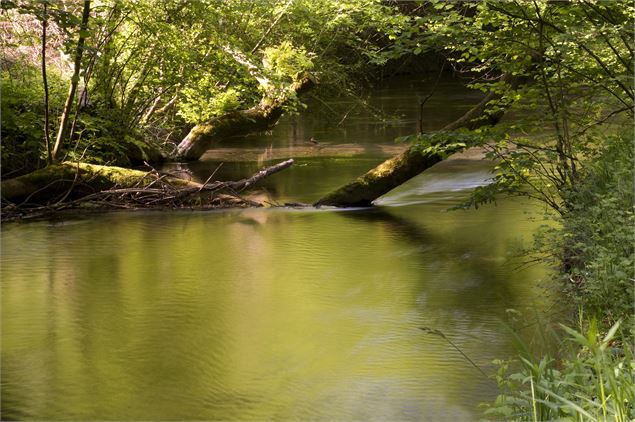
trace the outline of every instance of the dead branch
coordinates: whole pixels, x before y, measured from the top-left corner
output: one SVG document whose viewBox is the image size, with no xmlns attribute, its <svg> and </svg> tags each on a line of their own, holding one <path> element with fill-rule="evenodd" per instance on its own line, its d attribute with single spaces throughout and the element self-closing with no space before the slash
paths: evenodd
<svg viewBox="0 0 635 422">
<path fill-rule="evenodd" d="M 185 185 L 175 183 L 173 178 L 152 169 L 130 186 L 117 185 L 107 189 L 92 193 L 70 201 L 55 201 L 45 205 L 28 207 L 24 204 L 18 205 L 3 199 L 0 217 L 3 221 L 46 217 L 63 210 L 84 209 L 112 210 L 117 209 L 177 209 L 181 208 L 196 209 L 205 209 L 235 207 L 261 207 L 262 204 L 241 197 L 239 193 L 269 176 L 290 167 L 294 162 L 293 158 L 261 170 L 250 177 L 237 181 L 210 181 L 218 169 L 215 170 L 205 183 L 190 182 Z"/>
</svg>

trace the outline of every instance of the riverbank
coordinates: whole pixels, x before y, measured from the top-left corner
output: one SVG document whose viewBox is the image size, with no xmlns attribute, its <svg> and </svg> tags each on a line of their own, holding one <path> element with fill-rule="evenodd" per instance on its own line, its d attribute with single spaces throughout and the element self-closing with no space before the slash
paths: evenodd
<svg viewBox="0 0 635 422">
<path fill-rule="evenodd" d="M 526 344 L 518 343 L 519 353 L 515 360 L 502 363 L 497 377 L 501 393 L 486 415 L 523 420 L 558 420 L 562 419 L 600 421 L 629 421 L 635 419 L 635 371 L 633 350 L 634 330 L 633 306 L 635 299 L 633 268 L 635 264 L 635 233 L 632 136 L 609 136 L 605 145 L 593 162 L 588 162 L 576 189 L 566 193 L 567 213 L 557 219 L 558 226 L 542 232 L 535 247 L 544 262 L 557 263 L 558 269 L 552 284 L 563 293 L 569 303 L 569 311 L 563 325 L 544 320 L 539 328 L 543 343 L 548 339 L 556 344 L 554 350 L 534 355 Z"/>
</svg>

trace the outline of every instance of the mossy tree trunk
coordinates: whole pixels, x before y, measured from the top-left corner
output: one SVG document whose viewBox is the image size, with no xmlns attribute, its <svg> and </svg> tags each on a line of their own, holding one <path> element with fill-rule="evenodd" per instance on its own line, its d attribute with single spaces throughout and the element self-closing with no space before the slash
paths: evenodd
<svg viewBox="0 0 635 422">
<path fill-rule="evenodd" d="M 62 162 L 64 163 L 54 164 L 19 177 L 2 181 L 0 185 L 1 196 L 3 200 L 15 203 L 24 202 L 34 204 L 45 204 L 52 201 L 60 200 L 66 197 L 76 197 L 86 195 L 118 186 L 127 187 L 135 186 L 144 180 L 148 173 L 143 171 L 111 166 L 105 166 L 83 163 Z M 169 182 L 182 186 L 195 185 L 194 183 L 182 179 L 170 178 Z M 147 178 L 149 184 L 153 179 Z"/>
<path fill-rule="evenodd" d="M 315 203 L 314 206 L 330 206 L 345 207 L 370 206 L 374 200 L 442 160 L 440 154 L 426 154 L 408 149 L 402 153 L 382 163 L 362 176 L 332 192 Z"/>
<path fill-rule="evenodd" d="M 373 201 L 444 159 L 448 153 L 458 152 L 463 148 L 447 151 L 442 155 L 438 153 L 423 153 L 415 148 L 411 148 L 394 157 L 387 160 L 351 182 L 326 195 L 313 205 L 318 206 L 352 207 L 359 206 L 371 206 Z M 489 93 L 484 99 L 471 109 L 460 118 L 444 127 L 441 131 L 450 131 L 462 128 L 474 129 L 480 126 L 496 124 L 502 117 L 504 111 L 500 109 L 495 113 L 488 113 L 488 105 L 502 97 L 501 93 Z M 506 74 L 500 79 L 512 88 L 518 87 L 521 80 Z"/>
<path fill-rule="evenodd" d="M 193 127 L 185 138 L 180 142 L 175 151 L 172 159 L 193 161 L 198 159 L 215 143 L 230 137 L 246 135 L 250 133 L 268 130 L 275 125 L 284 112 L 284 107 L 293 96 L 302 94 L 313 87 L 316 83 L 315 79 L 309 74 L 305 74 L 287 89 L 286 95 L 279 99 L 263 98 L 257 106 L 249 109 L 230 113 L 214 118 L 207 122 Z"/>
</svg>

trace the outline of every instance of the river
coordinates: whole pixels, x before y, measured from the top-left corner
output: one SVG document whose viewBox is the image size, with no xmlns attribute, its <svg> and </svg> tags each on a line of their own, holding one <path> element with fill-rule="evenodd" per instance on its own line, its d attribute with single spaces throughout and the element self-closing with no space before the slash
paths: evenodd
<svg viewBox="0 0 635 422">
<path fill-rule="evenodd" d="M 480 418 L 479 402 L 494 400 L 498 387 L 461 354 L 467 355 L 484 373 L 495 374 L 494 359 L 507 357 L 514 350 L 502 324 L 508 309 L 547 311 L 549 305 L 538 283 L 549 276 L 546 267 L 524 265 L 514 253 L 531 239 L 543 213 L 538 205 L 513 198 L 474 210 L 447 211 L 490 177 L 488 164 L 469 156 L 443 162 L 380 199 L 372 209 L 331 210 L 281 208 L 202 212 L 191 211 L 111 213 L 2 226 L 2 358 L 2 419 L 74 420 L 366 420 L 468 421 Z M 416 130 L 417 99 L 426 94 L 425 83 L 401 80 L 376 89 L 368 102 L 395 117 L 380 125 L 373 114 L 343 102 L 338 108 L 351 110 L 344 120 L 309 111 L 284 119 L 272 133 L 229 142 L 191 166 L 172 165 L 203 181 L 214 170 L 219 178 L 240 178 L 274 159 L 296 156 L 296 165 L 267 179 L 256 195 L 273 203 L 309 202 L 363 172 L 399 149 L 391 140 Z M 424 111 L 426 129 L 433 130 L 462 114 L 479 97 L 454 82 L 444 80 Z M 446 338 L 420 329 L 440 330 Z"/>
</svg>

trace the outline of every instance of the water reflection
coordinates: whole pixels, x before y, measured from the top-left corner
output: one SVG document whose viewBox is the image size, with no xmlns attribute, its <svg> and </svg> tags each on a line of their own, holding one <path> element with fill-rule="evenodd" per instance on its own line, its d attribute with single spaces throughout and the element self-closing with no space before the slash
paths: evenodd
<svg viewBox="0 0 635 422">
<path fill-rule="evenodd" d="M 445 342 L 417 330 L 421 325 L 439 328 L 480 366 L 491 371 L 490 361 L 510 350 L 506 337 L 499 332 L 498 317 L 533 293 L 532 283 L 544 274 L 537 268 L 517 273 L 507 262 L 506 252 L 511 233 L 528 234 L 532 227 L 522 222 L 521 207 L 511 203 L 498 208 L 490 207 L 474 213 L 445 213 L 441 207 L 403 207 L 348 212 L 251 210 L 227 213 L 109 215 L 69 224 L 49 226 L 44 222 L 3 228 L 2 296 L 3 328 L 3 414 L 42 419 L 354 419 L 471 420 L 479 401 L 493 398 L 495 387 Z"/>
<path fill-rule="evenodd" d="M 510 353 L 509 338 L 498 325 L 506 309 L 531 302 L 542 310 L 545 300 L 532 301 L 540 292 L 535 283 L 546 275 L 543 267 L 519 269 L 509 253 L 514 244 L 528 239 L 536 225 L 524 213 L 537 211 L 535 205 L 510 200 L 474 211 L 446 212 L 488 176 L 487 167 L 473 160 L 439 165 L 378 201 L 379 208 L 341 211 L 323 210 L 256 209 L 230 212 L 116 213 L 64 221 L 3 225 L 1 238 L 2 348 L 1 407 L 3 419 L 78 420 L 308 420 L 477 420 L 477 403 L 494 398 L 497 388 L 443 339 L 425 334 L 418 327 L 438 328 L 484 370 L 492 372 L 491 360 Z M 308 116 L 299 117 L 293 130 L 282 122 L 272 137 L 235 140 L 241 148 L 265 149 L 291 148 L 312 136 L 332 146 L 351 144 L 364 150 L 360 155 L 303 157 L 291 169 L 266 179 L 262 193 L 272 201 L 310 202 L 381 162 L 389 151 L 382 146 L 392 137 L 411 132 L 417 124 L 411 84 L 391 91 L 379 91 L 375 103 L 401 116 L 392 126 L 376 125 L 371 117 L 350 116 L 342 127 Z M 440 87 L 439 115 L 428 120 L 432 126 L 448 121 L 472 100 L 462 89 Z M 262 164 L 254 161 L 225 163 L 220 171 L 230 180 L 245 176 Z M 219 163 L 210 159 L 189 167 L 195 178 L 206 179 Z"/>
</svg>

